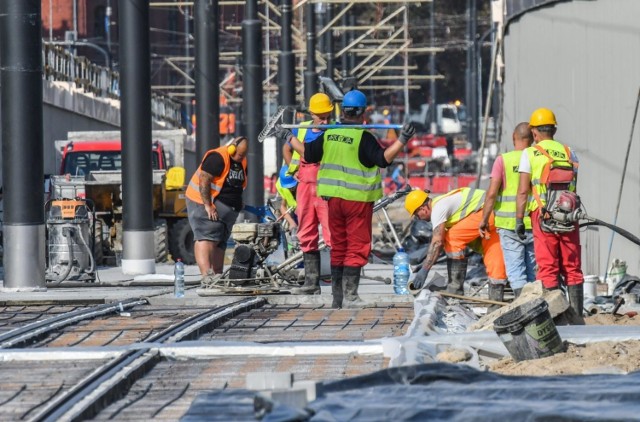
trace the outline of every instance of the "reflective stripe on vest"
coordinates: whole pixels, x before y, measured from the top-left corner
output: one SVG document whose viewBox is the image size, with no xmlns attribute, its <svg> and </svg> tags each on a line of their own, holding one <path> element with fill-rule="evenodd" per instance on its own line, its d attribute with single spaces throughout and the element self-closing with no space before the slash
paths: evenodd
<svg viewBox="0 0 640 422">
<path fill-rule="evenodd" d="M 502 154 L 504 166 L 505 183 L 496 199 L 494 207 L 495 223 L 495 227 L 512 230 L 515 230 L 515 222 L 517 205 L 516 201 L 520 175 L 518 169 L 521 157 L 523 151 L 513 151 Z M 531 220 L 527 213 L 523 220 L 527 230 L 531 229 Z M 527 204 L 527 211 L 533 205 Z M 530 195 L 529 201 L 530 203 L 534 200 Z"/>
<path fill-rule="evenodd" d="M 534 147 L 530 147 L 525 150 L 528 155 L 531 167 L 531 180 L 533 195 L 539 197 L 542 206 L 546 206 L 546 201 L 545 194 L 547 190 L 546 185 L 541 183 L 542 173 L 549 160 L 548 158 Z M 554 163 L 560 162 L 561 166 L 572 167 L 570 156 L 566 155 L 571 152 L 562 144 L 554 140 L 543 140 L 536 144 L 543 149 L 554 159 Z M 540 205 L 536 200 L 531 205 L 531 211 L 538 209 Z M 574 181 L 568 190 L 575 191 L 575 174 Z"/>
<path fill-rule="evenodd" d="M 287 175 L 294 175 L 297 171 L 299 167 L 300 163 L 300 155 L 297 151 L 293 151 L 292 158 L 288 168 Z M 300 142 L 304 144 L 304 140 L 308 129 L 304 128 L 299 128 L 296 137 Z M 313 120 L 309 121 L 301 122 L 300 125 L 313 125 Z"/>
<path fill-rule="evenodd" d="M 461 204 L 457 210 L 446 220 L 445 225 L 446 229 L 450 227 L 467 216 L 479 210 L 483 207 L 486 192 L 484 190 L 466 187 L 462 188 L 459 188 L 452 191 L 433 200 L 433 207 L 439 201 L 447 197 L 460 193 L 462 194 L 462 199 Z"/>
<path fill-rule="evenodd" d="M 228 146 L 223 146 L 218 148 L 207 151 L 200 165 L 190 180 L 185 193 L 186 197 L 195 202 L 201 204 L 203 203 L 199 188 L 199 179 L 202 166 L 207 157 L 213 153 L 219 153 L 223 159 L 224 169 L 220 176 L 214 177 L 210 185 L 210 193 L 212 201 L 221 191 L 231 166 L 231 160 L 228 151 Z M 245 189 L 247 185 L 247 179 L 246 174 L 247 162 L 245 157 L 242 162 L 242 166 L 245 174 L 245 179 L 243 183 L 243 189 Z"/>
<path fill-rule="evenodd" d="M 374 202 L 382 197 L 382 187 L 380 171 L 377 167 L 366 167 L 359 161 L 359 146 L 362 138 L 363 130 L 359 129 L 332 129 L 326 131 L 324 135 L 323 154 L 318 175 L 318 185 L 317 190 L 318 196 L 327 197 L 335 197 L 360 202 Z"/>
</svg>

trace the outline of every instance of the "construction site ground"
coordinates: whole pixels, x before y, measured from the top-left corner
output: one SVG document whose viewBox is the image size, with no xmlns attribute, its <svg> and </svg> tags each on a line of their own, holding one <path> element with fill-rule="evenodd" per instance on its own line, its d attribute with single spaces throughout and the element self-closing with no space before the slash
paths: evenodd
<svg viewBox="0 0 640 422">
<path fill-rule="evenodd" d="M 456 316 L 440 317 L 434 332 L 421 330 L 412 296 L 394 295 L 392 285 L 379 281 L 392 276 L 392 266 L 383 264 L 369 264 L 364 268 L 359 295 L 371 305 L 360 309 L 331 309 L 331 285 L 323 282 L 321 296 L 267 295 L 265 304 L 225 319 L 221 324 L 179 343 L 152 344 L 163 358 L 142 377 L 134 380 L 124 395 L 110 398 L 109 404 L 94 415 L 94 419 L 133 420 L 177 420 L 188 414 L 200 396 L 217 391 L 265 390 L 283 374 L 291 374 L 294 382 L 339 380 L 368 374 L 395 366 L 439 361 L 434 353 L 419 361 L 408 360 L 412 342 L 432 338 L 439 351 L 490 343 L 497 354 L 481 356 L 481 364 L 462 362 L 483 370 L 502 374 L 539 376 L 601 373 L 626 374 L 640 369 L 640 317 L 632 314 L 617 316 L 598 314 L 586 318 L 587 327 L 558 327 L 563 338 L 570 343 L 566 352 L 551 357 L 515 363 L 494 332 L 465 333 L 446 323 Z M 149 347 L 147 341 L 152 335 L 204 310 L 238 301 L 238 296 L 201 296 L 197 294 L 200 277 L 196 266 L 186 266 L 186 290 L 184 298 L 173 298 L 173 265 L 157 264 L 157 274 L 133 277 L 124 275 L 120 268 L 99 268 L 96 283 L 62 283 L 40 292 L 0 292 L 0 336 L 24 325 L 75 309 L 133 298 L 144 298 L 149 302 L 114 314 L 71 325 L 28 345 L 0 349 L 0 420 L 24 419 L 38 413 L 44 404 L 64 394 L 70 387 L 123 351 Z M 436 293 L 426 296 L 434 310 L 449 306 L 453 315 L 463 304 L 482 314 L 486 308 L 472 301 L 446 300 Z M 583 329 L 603 324 L 609 333 L 606 341 L 596 341 L 593 332 L 582 335 Z"/>
</svg>

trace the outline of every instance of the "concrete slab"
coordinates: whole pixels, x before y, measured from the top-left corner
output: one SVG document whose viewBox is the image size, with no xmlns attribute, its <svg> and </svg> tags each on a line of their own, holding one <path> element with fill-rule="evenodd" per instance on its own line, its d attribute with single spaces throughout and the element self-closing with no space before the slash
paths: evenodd
<svg viewBox="0 0 640 422">
<path fill-rule="evenodd" d="M 3 281 L 0 280 L 0 305 L 33 304 L 91 304 L 104 303 L 131 298 L 144 297 L 149 299 L 151 304 L 160 305 L 173 304 L 179 306 L 211 305 L 218 306 L 238 300 L 240 296 L 230 295 L 215 295 L 204 297 L 199 296 L 195 290 L 199 288 L 201 277 L 197 266 L 191 265 L 185 266 L 185 298 L 173 298 L 173 264 L 156 264 L 156 273 L 134 277 L 123 274 L 121 267 L 102 267 L 98 269 L 95 283 L 65 282 L 55 286 L 49 284 L 46 291 L 36 292 L 18 292 L 2 291 Z M 392 284 L 385 284 L 384 279 L 391 281 L 393 276 L 393 266 L 384 264 L 368 264 L 363 271 L 359 292 L 363 300 L 374 303 L 398 303 L 413 302 L 413 297 L 409 295 L 395 295 Z M 331 283 L 322 283 L 321 290 L 323 294 L 313 296 L 279 295 L 269 295 L 269 302 L 277 304 L 313 304 L 331 306 Z M 4 275 L 0 267 L 0 278 Z"/>
</svg>

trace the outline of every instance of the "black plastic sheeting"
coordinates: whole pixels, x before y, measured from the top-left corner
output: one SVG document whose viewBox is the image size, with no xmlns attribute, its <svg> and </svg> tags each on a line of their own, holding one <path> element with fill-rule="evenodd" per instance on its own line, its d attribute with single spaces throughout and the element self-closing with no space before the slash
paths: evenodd
<svg viewBox="0 0 640 422">
<path fill-rule="evenodd" d="M 608 374 L 542 377 L 506 376 L 476 370 L 467 366 L 441 363 L 433 363 L 382 370 L 368 375 L 319 384 L 318 398 L 303 409 L 274 404 L 271 412 L 263 416 L 262 421 L 502 421 L 640 421 L 640 372 L 624 375 L 612 375 Z M 212 420 L 212 416 L 229 420 L 257 420 L 255 412 L 250 412 L 248 399 L 257 393 L 244 390 L 226 390 L 215 392 L 203 393 L 192 405 L 187 414 L 181 420 L 190 422 Z M 208 410 L 200 409 L 204 404 Z"/>
</svg>

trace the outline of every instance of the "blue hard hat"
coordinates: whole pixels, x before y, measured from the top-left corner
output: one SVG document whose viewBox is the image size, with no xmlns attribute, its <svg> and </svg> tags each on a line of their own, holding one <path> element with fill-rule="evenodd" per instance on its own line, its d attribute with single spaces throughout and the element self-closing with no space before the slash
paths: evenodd
<svg viewBox="0 0 640 422">
<path fill-rule="evenodd" d="M 342 105 L 344 107 L 363 107 L 363 108 L 367 106 L 367 100 L 365 94 L 358 90 L 353 90 L 346 93 L 343 98 Z"/>
<path fill-rule="evenodd" d="M 279 176 L 280 183 L 282 187 L 286 189 L 290 189 L 296 186 L 298 182 L 293 176 L 287 174 L 289 167 L 288 165 L 283 165 L 280 171 Z"/>
</svg>

